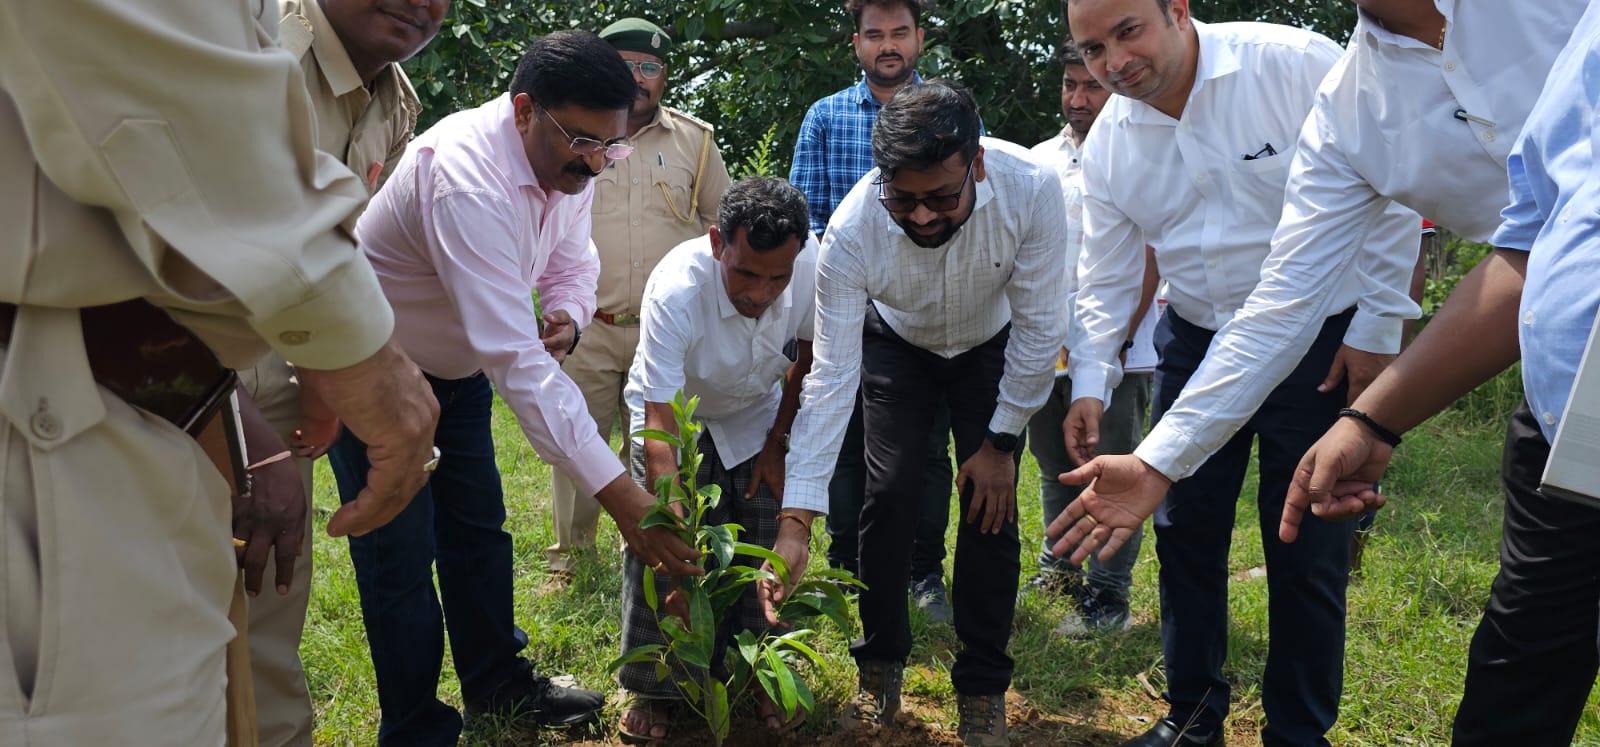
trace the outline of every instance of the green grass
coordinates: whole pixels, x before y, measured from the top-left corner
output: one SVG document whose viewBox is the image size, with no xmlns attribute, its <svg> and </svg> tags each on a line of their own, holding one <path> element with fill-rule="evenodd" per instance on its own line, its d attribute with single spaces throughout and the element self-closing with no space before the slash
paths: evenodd
<svg viewBox="0 0 1600 747">
<path fill-rule="evenodd" d="M 1462 685 L 1467 647 L 1496 568 L 1501 508 L 1498 474 L 1502 426 L 1492 412 L 1508 399 L 1498 391 L 1441 416 L 1409 435 L 1386 481 L 1389 500 L 1366 552 L 1363 576 L 1350 590 L 1345 683 L 1340 719 L 1329 739 L 1341 745 L 1445 744 Z M 1087 641 L 1071 641 L 1051 634 L 1063 603 L 1028 597 L 1019 608 L 1010 649 L 1017 662 L 1010 714 L 1018 745 L 1113 745 L 1140 732 L 1166 709 L 1152 694 L 1163 687 L 1153 538 L 1148 537 L 1136 571 L 1132 602 L 1137 622 L 1131 632 Z M 615 527 L 603 518 L 599 546 L 569 589 L 550 590 L 542 548 L 554 541 L 546 508 L 549 468 L 535 457 L 509 412 L 499 407 L 494 424 L 508 505 L 508 528 L 515 538 L 515 600 L 517 620 L 533 640 L 528 652 L 543 670 L 569 672 L 590 688 L 615 690 L 605 666 L 619 651 L 619 544 Z M 377 700 L 346 543 L 319 535 L 315 550 L 315 587 L 302 650 L 317 715 L 317 744 L 366 745 L 376 742 Z M 1265 721 L 1259 697 L 1267 637 L 1265 580 L 1242 573 L 1262 563 L 1252 476 L 1239 503 L 1230 569 L 1232 631 L 1225 673 L 1234 688 L 1229 742 L 1250 745 Z M 954 742 L 955 708 L 948 673 L 957 645 L 950 628 L 927 628 L 914 616 L 916 639 L 906 683 L 907 709 L 930 727 L 904 744 Z M 847 637 L 829 629 L 817 642 L 828 666 L 806 672 L 821 709 L 801 731 L 796 744 L 821 739 L 855 684 Z M 1025 577 L 1040 533 L 1037 468 L 1026 457 L 1019 490 Z M 534 735 L 532 743 L 613 743 L 614 706 L 592 730 Z M 325 464 L 318 464 L 316 505 L 319 529 L 338 502 Z M 491 727 L 468 732 L 465 744 L 528 744 L 529 736 Z M 1592 695 L 1577 736 L 1578 744 L 1600 744 L 1600 699 Z M 459 690 L 447 656 L 440 697 L 459 706 Z M 680 724 L 674 736 L 691 735 L 683 743 L 706 742 L 704 734 Z M 751 732 L 736 725 L 730 744 L 751 744 Z M 1493 386 L 1516 392 L 1509 374 Z M 814 545 L 813 562 L 821 561 L 824 538 Z"/>
</svg>

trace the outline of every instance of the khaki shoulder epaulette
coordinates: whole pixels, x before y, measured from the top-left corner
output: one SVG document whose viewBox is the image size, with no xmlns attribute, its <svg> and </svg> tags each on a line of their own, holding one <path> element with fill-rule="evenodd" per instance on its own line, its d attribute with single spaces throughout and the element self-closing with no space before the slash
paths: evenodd
<svg viewBox="0 0 1600 747">
<path fill-rule="evenodd" d="M 687 113 L 672 107 L 663 107 L 668 111 L 675 115 L 685 123 L 690 124 L 706 131 L 714 131 L 714 125 Z"/>
<path fill-rule="evenodd" d="M 279 45 L 297 59 L 301 59 L 311 48 L 314 36 L 313 30 L 310 22 L 304 15 L 296 11 L 284 15 L 280 21 L 279 34 Z"/>
</svg>

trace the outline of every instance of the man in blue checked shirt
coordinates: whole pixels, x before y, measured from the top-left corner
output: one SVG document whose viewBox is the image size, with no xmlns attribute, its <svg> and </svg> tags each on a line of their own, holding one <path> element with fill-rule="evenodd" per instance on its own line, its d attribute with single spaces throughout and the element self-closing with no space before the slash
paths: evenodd
<svg viewBox="0 0 1600 747">
<path fill-rule="evenodd" d="M 862 176 L 874 168 L 870 133 L 881 109 L 905 84 L 922 81 L 915 71 L 925 34 L 920 25 L 922 0 L 847 0 L 854 27 L 853 46 L 865 76 L 860 82 L 814 103 L 803 120 L 794 153 L 789 181 L 801 190 L 808 203 L 812 231 L 820 241 L 835 208 Z M 944 537 L 948 522 L 950 487 L 953 477 L 948 452 L 948 413 L 941 407 L 930 435 L 925 497 L 913 549 L 911 594 L 930 622 L 948 625 L 952 614 L 943 583 Z M 831 540 L 827 555 L 830 565 L 857 572 L 860 509 L 864 500 L 865 476 L 861 407 L 858 401 L 846 432 L 832 481 L 827 527 Z"/>
</svg>

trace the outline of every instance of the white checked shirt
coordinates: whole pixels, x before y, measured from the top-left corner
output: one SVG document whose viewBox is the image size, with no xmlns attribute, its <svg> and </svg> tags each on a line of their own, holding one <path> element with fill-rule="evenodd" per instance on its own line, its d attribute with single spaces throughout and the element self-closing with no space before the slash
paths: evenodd
<svg viewBox="0 0 1600 747">
<path fill-rule="evenodd" d="M 1361 273 L 1361 246 L 1378 247 L 1367 238 L 1395 231 L 1394 221 L 1409 221 L 1388 199 L 1410 206 L 1437 223 L 1475 241 L 1488 241 L 1508 200 L 1506 158 L 1566 37 L 1586 8 L 1587 0 L 1553 0 L 1537 3 L 1503 3 L 1492 0 L 1439 0 L 1436 4 L 1447 20 L 1444 51 L 1388 31 L 1362 12 L 1348 49 L 1323 82 L 1296 149 L 1283 212 L 1260 282 L 1239 314 L 1223 328 L 1187 388 L 1134 453 L 1172 480 L 1186 476 L 1235 433 L 1303 355 L 1339 296 L 1328 292 Z M 1394 259 L 1415 261 L 1416 241 L 1409 237 Z M 1458 110 L 1485 121 L 1457 119 Z"/>
<path fill-rule="evenodd" d="M 827 488 L 860 380 L 862 328 L 868 302 L 874 303 L 885 323 L 909 343 L 950 359 L 983 343 L 1012 323 L 991 431 L 1018 434 L 1043 403 L 1053 380 L 1053 362 L 1065 333 L 1066 262 L 1059 242 L 1066 233 L 1065 204 L 1054 171 L 1034 163 L 1025 148 L 1003 141 L 983 137 L 986 178 L 975 185 L 976 201 L 970 218 L 950 241 L 937 248 L 915 246 L 879 203 L 876 168 L 863 177 L 835 210 L 824 238 L 818 270 L 817 330 L 812 371 L 805 381 L 802 405 L 791 435 L 784 505 L 826 512 Z"/>
<path fill-rule="evenodd" d="M 624 391 L 631 419 L 630 433 L 645 428 L 645 402 L 669 403 L 681 388 L 686 397 L 700 397 L 695 418 L 705 425 L 726 468 L 734 467 L 759 454 L 777 414 L 784 374 L 792 362 L 783 351 L 792 340 L 812 340 L 815 312 L 817 243 L 808 231 L 805 245 L 796 258 L 790 285 L 756 320 L 741 315 L 730 301 L 719 262 L 713 257 L 708 236 L 688 240 L 670 251 L 651 274 L 645 286 L 641 310 L 640 342 Z"/>
<path fill-rule="evenodd" d="M 1201 327 L 1217 331 L 1234 316 L 1256 285 L 1280 216 L 1295 144 L 1320 82 L 1342 50 L 1325 37 L 1299 28 L 1258 23 L 1195 24 L 1199 48 L 1195 85 L 1179 121 L 1144 103 L 1114 95 L 1084 144 L 1085 246 L 1078 272 L 1080 285 L 1076 310 L 1085 337 L 1069 356 L 1074 398 L 1092 397 L 1106 401 L 1121 375 L 1117 359 L 1140 294 L 1146 244 L 1153 246 L 1167 290 L 1168 310 Z M 1417 312 L 1407 293 L 1419 219 L 1399 232 L 1369 239 L 1362 273 L 1332 290 L 1335 310 L 1361 303 L 1344 341 L 1353 347 L 1374 352 L 1397 352 L 1402 319 Z M 1397 244 L 1410 241 L 1410 255 Z"/>
</svg>

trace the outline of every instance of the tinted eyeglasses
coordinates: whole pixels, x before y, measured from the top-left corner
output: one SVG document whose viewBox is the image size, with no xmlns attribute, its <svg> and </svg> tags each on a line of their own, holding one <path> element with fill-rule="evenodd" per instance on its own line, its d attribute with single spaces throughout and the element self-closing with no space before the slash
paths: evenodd
<svg viewBox="0 0 1600 747">
<path fill-rule="evenodd" d="M 630 61 L 624 60 L 625 64 L 629 67 L 631 71 L 637 71 L 644 79 L 655 79 L 660 76 L 664 68 L 662 63 L 647 61 Z"/>
<path fill-rule="evenodd" d="M 564 137 L 570 139 L 569 148 L 574 154 L 584 157 L 591 157 L 597 153 L 604 152 L 606 158 L 610 160 L 621 160 L 626 158 L 635 150 L 635 146 L 629 143 L 618 141 L 608 143 L 586 137 L 572 137 L 548 110 L 544 110 L 544 114 L 558 129 Z"/>
<path fill-rule="evenodd" d="M 945 194 L 932 195 L 920 198 L 905 196 L 886 196 L 883 192 L 883 184 L 878 185 L 880 193 L 878 199 L 885 209 L 892 213 L 905 214 L 914 211 L 919 204 L 934 212 L 946 212 L 957 208 L 973 172 L 973 161 L 969 161 L 965 177 L 956 191 Z"/>
</svg>

